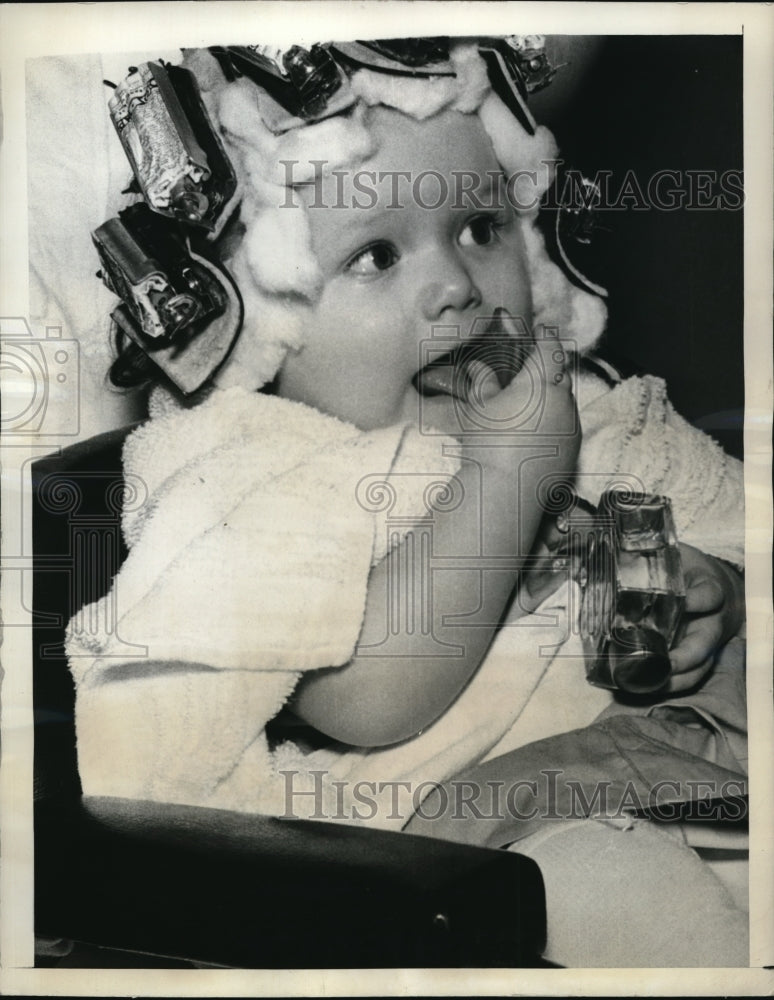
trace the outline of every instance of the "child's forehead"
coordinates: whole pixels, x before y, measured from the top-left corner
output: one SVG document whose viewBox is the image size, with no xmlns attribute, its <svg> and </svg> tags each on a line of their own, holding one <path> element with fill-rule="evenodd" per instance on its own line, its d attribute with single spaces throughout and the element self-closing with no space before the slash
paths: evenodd
<svg viewBox="0 0 774 1000">
<path fill-rule="evenodd" d="M 368 157 L 343 165 L 337 160 L 326 160 L 324 149 L 312 151 L 308 164 L 298 164 L 298 170 L 307 178 L 315 178 L 313 183 L 304 183 L 301 189 L 309 208 L 355 204 L 360 214 L 369 216 L 395 207 L 396 200 L 405 201 L 397 192 L 408 192 L 422 203 L 425 199 L 436 200 L 431 193 L 439 187 L 444 191 L 460 188 L 466 191 L 486 191 L 498 185 L 502 171 L 485 128 L 477 115 L 448 110 L 419 121 L 393 109 L 378 107 L 370 110 L 368 128 L 374 141 Z"/>
<path fill-rule="evenodd" d="M 335 208 L 336 220 L 326 220 L 326 227 L 341 228 L 343 236 L 365 230 L 391 216 L 397 225 L 399 216 L 422 209 L 424 214 L 443 215 L 445 211 L 466 210 L 474 203 L 490 202 L 501 186 L 502 172 L 489 138 L 478 116 L 449 110 L 419 121 L 391 108 L 373 108 L 369 117 L 369 127 L 375 141 L 370 155 L 349 167 L 338 165 L 330 167 L 321 158 L 312 183 L 305 183 L 296 190 L 306 204 L 314 228 L 325 208 Z"/>
<path fill-rule="evenodd" d="M 422 120 L 410 117 L 390 108 L 378 107 L 370 110 L 369 124 L 376 141 L 376 149 L 371 159 L 375 163 L 383 163 L 396 170 L 402 169 L 413 170 L 417 168 L 443 170 L 445 166 L 454 169 L 467 163 L 473 166 L 479 163 L 495 168 L 497 164 L 491 141 L 478 115 L 446 110 Z"/>
</svg>

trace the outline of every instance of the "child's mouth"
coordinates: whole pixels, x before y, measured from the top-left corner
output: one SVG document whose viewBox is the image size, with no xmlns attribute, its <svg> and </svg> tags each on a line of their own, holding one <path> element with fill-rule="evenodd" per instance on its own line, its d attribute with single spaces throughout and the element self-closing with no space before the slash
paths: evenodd
<svg viewBox="0 0 774 1000">
<path fill-rule="evenodd" d="M 416 373 L 412 381 L 414 388 L 425 397 L 444 395 L 470 402 L 482 402 L 495 395 L 508 385 L 523 365 L 532 340 L 518 338 L 509 333 L 498 320 L 492 320 L 483 334 L 462 343 L 451 351 L 435 359 Z"/>
</svg>

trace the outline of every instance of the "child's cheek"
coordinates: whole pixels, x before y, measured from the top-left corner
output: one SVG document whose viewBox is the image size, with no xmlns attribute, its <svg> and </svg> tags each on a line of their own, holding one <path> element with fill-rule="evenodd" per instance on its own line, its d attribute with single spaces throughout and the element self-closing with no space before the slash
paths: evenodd
<svg viewBox="0 0 774 1000">
<path fill-rule="evenodd" d="M 502 252 L 492 254 L 483 264 L 481 280 L 485 290 L 486 306 L 504 307 L 516 321 L 521 320 L 526 326 L 527 331 L 531 331 L 533 310 L 530 279 L 526 261 L 526 252 L 520 229 L 515 227 L 502 237 Z"/>
</svg>

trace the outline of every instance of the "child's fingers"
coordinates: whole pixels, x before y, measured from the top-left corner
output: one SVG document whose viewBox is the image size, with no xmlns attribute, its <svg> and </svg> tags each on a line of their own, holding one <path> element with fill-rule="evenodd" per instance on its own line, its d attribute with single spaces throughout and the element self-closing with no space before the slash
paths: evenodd
<svg viewBox="0 0 774 1000">
<path fill-rule="evenodd" d="M 497 434 L 512 432 L 572 436 L 577 426 L 577 417 L 568 374 L 564 370 L 566 354 L 558 338 L 550 333 L 540 342 L 534 340 L 523 324 L 518 323 L 503 309 L 497 311 L 500 330 L 493 333 L 492 350 L 465 355 L 461 378 L 456 376 L 454 366 L 450 364 L 448 372 L 439 370 L 432 373 L 432 384 L 437 393 L 421 398 L 421 420 L 458 437 L 470 432 L 480 436 L 482 432 Z M 506 368 L 516 372 L 504 385 L 503 373 Z"/>
<path fill-rule="evenodd" d="M 498 309 L 497 314 L 504 330 L 509 337 L 519 342 L 521 349 L 524 353 L 524 361 L 511 384 L 537 380 L 549 385 L 569 384 L 569 378 L 566 372 L 567 356 L 556 331 L 551 328 L 539 328 L 537 337 L 526 336 L 523 325 L 517 323 L 505 309 Z"/>
<path fill-rule="evenodd" d="M 537 352 L 545 371 L 545 380 L 547 385 L 569 385 L 569 376 L 566 371 L 567 361 L 567 354 L 555 331 L 544 327 L 538 334 L 536 341 Z"/>
<path fill-rule="evenodd" d="M 687 580 L 686 599 L 686 611 L 707 614 L 721 609 L 725 600 L 723 588 L 716 579 L 706 576 L 700 576 L 692 578 L 689 576 Z"/>
<path fill-rule="evenodd" d="M 474 401 L 481 405 L 500 393 L 501 387 L 492 369 L 481 360 L 473 360 L 468 365 L 467 374 L 470 381 L 470 395 Z"/>
<path fill-rule="evenodd" d="M 697 618 L 688 623 L 680 640 L 670 653 L 670 659 L 675 673 L 683 673 L 714 659 L 723 639 L 723 629 L 721 617 L 717 615 L 710 615 Z"/>
<path fill-rule="evenodd" d="M 519 604 L 524 613 L 532 613 L 567 580 L 570 571 L 569 560 L 551 556 L 543 559 L 539 565 L 535 565 L 524 575 L 522 585 L 518 592 Z"/>
<path fill-rule="evenodd" d="M 495 314 L 503 328 L 504 331 L 508 336 L 521 341 L 532 341 L 532 335 L 525 332 L 525 328 L 523 324 L 517 323 L 510 313 L 503 306 L 495 310 Z"/>
<path fill-rule="evenodd" d="M 713 667 L 714 662 L 714 657 L 708 657 L 698 665 L 686 671 L 675 671 L 672 676 L 666 689 L 666 693 L 678 694 L 688 690 L 700 683 Z"/>
</svg>

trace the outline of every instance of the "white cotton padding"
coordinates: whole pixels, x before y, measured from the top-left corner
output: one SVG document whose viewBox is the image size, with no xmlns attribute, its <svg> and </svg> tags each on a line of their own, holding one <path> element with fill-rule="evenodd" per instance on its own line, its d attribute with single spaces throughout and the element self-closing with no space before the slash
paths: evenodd
<svg viewBox="0 0 774 1000">
<path fill-rule="evenodd" d="M 415 119 L 423 120 L 439 112 L 452 103 L 457 96 L 457 80 L 453 77 L 439 77 L 432 79 L 404 77 L 363 69 L 356 72 L 351 79 L 352 92 L 369 106 L 382 105 L 394 108 Z"/>
<path fill-rule="evenodd" d="M 195 49 L 183 49 L 183 59 L 181 65 L 190 71 L 195 75 L 200 90 L 204 93 L 217 90 L 224 86 L 227 82 L 226 78 L 217 59 L 207 49 L 199 48 Z"/>
<path fill-rule="evenodd" d="M 453 109 L 464 113 L 472 113 L 478 108 L 491 88 L 486 65 L 478 51 L 478 46 L 473 43 L 463 43 L 453 47 L 450 54 L 452 64 L 457 75 L 457 97 L 452 106 Z"/>
<path fill-rule="evenodd" d="M 602 299 L 576 286 L 548 256 L 543 237 L 535 226 L 536 212 L 531 217 L 521 220 L 533 300 L 533 321 L 535 326 L 543 325 L 556 328 L 560 338 L 571 351 L 578 354 L 586 353 L 594 347 L 604 331 L 607 318 L 607 307 Z"/>
<path fill-rule="evenodd" d="M 217 91 L 213 91 L 201 90 L 201 99 L 212 123 L 214 124 L 218 122 L 219 108 L 219 96 Z"/>
<path fill-rule="evenodd" d="M 382 105 L 394 108 L 415 119 L 423 120 L 448 107 L 464 113 L 472 113 L 479 107 L 491 87 L 485 63 L 479 54 L 476 43 L 462 43 L 453 46 L 450 52 L 450 59 L 455 75 L 431 79 L 400 76 L 363 69 L 354 74 L 351 81 L 352 90 L 368 106 Z"/>
<path fill-rule="evenodd" d="M 287 177 L 287 168 L 281 161 L 294 161 L 292 173 L 294 183 L 305 183 L 313 180 L 315 176 L 315 167 L 312 161 L 324 161 L 324 169 L 328 171 L 346 166 L 352 166 L 366 159 L 375 150 L 375 140 L 364 124 L 362 110 L 350 116 L 336 116 L 302 128 L 289 131 L 279 138 L 277 149 L 277 183 L 284 183 Z"/>
<path fill-rule="evenodd" d="M 243 329 L 234 351 L 212 380 L 221 390 L 238 386 L 253 391 L 272 381 L 283 362 L 288 349 L 286 345 L 274 339 L 266 339 L 263 333 L 252 325 L 250 329 Z"/>
<path fill-rule="evenodd" d="M 519 188 L 519 202 L 516 206 L 530 207 L 537 204 L 554 179 L 555 165 L 558 155 L 558 147 L 552 133 L 543 126 L 538 126 L 534 136 L 530 136 L 497 95 L 491 91 L 480 107 L 478 114 L 492 142 L 496 157 L 507 175 L 527 170 L 534 172 L 529 191 Z"/>
<path fill-rule="evenodd" d="M 534 136 L 529 139 L 532 162 L 532 168 L 536 171 L 538 178 L 536 194 L 541 197 L 553 183 L 556 170 L 556 165 L 559 160 L 559 152 L 557 143 L 552 132 L 544 126 L 538 125 Z"/>
<path fill-rule="evenodd" d="M 312 249 L 310 228 L 306 210 L 299 206 L 293 207 L 265 208 L 248 225 L 242 248 L 254 278 L 263 291 L 273 293 L 294 293 L 310 299 L 317 294 L 322 278 L 318 263 Z"/>
<path fill-rule="evenodd" d="M 560 336 L 566 335 L 571 313 L 569 282 L 565 280 L 559 268 L 555 266 L 548 256 L 544 241 L 535 224 L 536 212 L 528 218 L 523 218 L 522 230 L 526 253 L 526 259 L 530 278 L 533 306 L 533 318 L 535 324 L 557 327 Z"/>
<path fill-rule="evenodd" d="M 221 127 L 236 139 L 248 143 L 251 147 L 266 148 L 271 146 L 273 136 L 264 123 L 260 113 L 258 88 L 245 78 L 240 78 L 222 89 L 219 96 L 218 117 Z"/>
<path fill-rule="evenodd" d="M 274 182 L 268 177 L 276 172 L 262 169 L 267 161 L 254 151 L 241 158 L 241 165 L 245 177 L 245 186 L 247 193 L 245 197 L 245 214 L 250 217 L 254 209 L 270 207 L 275 209 L 284 206 L 296 204 L 291 192 L 284 184 Z"/>
<path fill-rule="evenodd" d="M 297 349 L 303 342 L 305 307 L 299 300 L 264 294 L 255 285 L 244 255 L 237 255 L 230 269 L 243 295 L 245 317 L 244 326 L 231 354 L 214 378 L 215 384 L 222 388 L 237 386 L 253 391 L 271 381 L 277 373 L 289 349 Z"/>
<path fill-rule="evenodd" d="M 571 284 L 571 305 L 572 309 L 569 328 L 576 345 L 574 349 L 579 354 L 583 354 L 593 349 L 601 337 L 605 329 L 607 320 L 607 308 L 603 299 Z"/>
</svg>

